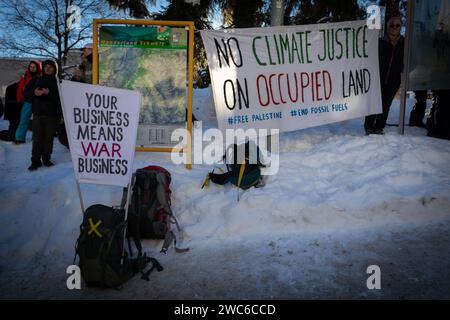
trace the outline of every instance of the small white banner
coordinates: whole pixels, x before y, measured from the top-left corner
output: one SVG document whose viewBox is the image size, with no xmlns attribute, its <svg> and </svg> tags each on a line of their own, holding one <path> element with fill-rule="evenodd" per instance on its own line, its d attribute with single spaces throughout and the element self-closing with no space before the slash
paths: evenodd
<svg viewBox="0 0 450 320">
<path fill-rule="evenodd" d="M 130 181 L 133 170 L 133 161 L 134 157 L 139 115 L 141 104 L 141 97 L 140 92 L 86 84 L 68 81 L 62 81 L 60 88 L 64 118 L 70 149 L 71 156 L 77 181 L 85 183 L 121 186 L 126 187 Z"/>
<path fill-rule="evenodd" d="M 364 116 L 382 112 L 379 74 L 378 53 L 378 30 L 370 30 L 365 21 L 346 22 L 297 26 L 285 26 L 265 28 L 231 29 L 216 31 L 200 31 L 206 50 L 218 123 L 221 130 L 238 128 L 275 129 L 282 131 L 291 131 Z"/>
</svg>

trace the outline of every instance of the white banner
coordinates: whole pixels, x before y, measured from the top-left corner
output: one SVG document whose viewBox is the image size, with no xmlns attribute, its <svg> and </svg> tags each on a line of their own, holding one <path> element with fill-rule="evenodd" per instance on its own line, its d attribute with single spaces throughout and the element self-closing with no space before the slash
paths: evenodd
<svg viewBox="0 0 450 320">
<path fill-rule="evenodd" d="M 126 187 L 130 181 L 133 170 L 133 163 L 141 99 L 140 92 L 67 81 L 62 81 L 60 88 L 64 118 L 76 180 L 82 183 L 87 183 L 120 186 Z"/>
<path fill-rule="evenodd" d="M 266 28 L 235 29 L 215 31 L 200 31 L 207 55 L 219 128 L 223 130 L 229 128 L 281 129 L 279 131 L 291 131 L 364 116 L 382 112 L 378 60 L 378 43 L 379 31 L 368 29 L 365 21 L 347 22 L 298 26 L 286 26 Z"/>
</svg>

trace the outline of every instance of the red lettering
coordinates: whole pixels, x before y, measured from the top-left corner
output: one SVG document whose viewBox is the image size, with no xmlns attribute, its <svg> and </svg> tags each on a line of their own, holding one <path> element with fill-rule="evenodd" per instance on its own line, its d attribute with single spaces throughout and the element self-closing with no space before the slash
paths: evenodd
<svg viewBox="0 0 450 320">
<path fill-rule="evenodd" d="M 319 89 L 321 86 L 319 82 L 318 76 L 320 75 L 321 71 L 316 71 L 318 72 L 315 72 L 316 92 L 315 91 L 316 95 L 316 99 L 317 101 L 321 101 L 323 100 L 319 95 Z"/>
<path fill-rule="evenodd" d="M 305 94 L 304 89 L 308 87 L 310 82 L 308 73 L 304 72 L 301 72 L 301 86 L 302 92 L 301 90 L 302 99 L 302 103 L 304 103 Z M 307 83 L 305 84 L 304 80 L 304 76 L 306 76 Z"/>
<path fill-rule="evenodd" d="M 287 101 L 283 100 L 283 98 L 281 90 L 281 86 L 280 79 L 284 74 L 282 73 L 278 75 L 278 85 L 279 89 L 280 99 L 283 104 L 287 103 L 285 102 Z"/>
<path fill-rule="evenodd" d="M 262 107 L 266 107 L 269 103 L 270 102 L 268 86 L 266 77 L 263 75 L 259 75 L 257 78 L 257 87 L 258 97 L 260 104 Z M 263 103 L 261 99 L 260 88 L 260 78 L 263 78 L 264 80 L 265 87 L 266 91 L 267 101 L 266 103 Z"/>
<path fill-rule="evenodd" d="M 101 147 L 99 152 L 98 153 L 99 158 L 103 151 L 104 152 L 106 153 L 109 158 L 110 156 L 110 154 L 108 149 L 106 145 L 106 143 L 103 143 Z"/>
<path fill-rule="evenodd" d="M 294 73 L 295 83 L 295 91 L 296 93 L 295 100 L 292 98 L 290 85 L 289 78 L 289 74 L 287 74 L 287 85 L 289 97 L 292 103 L 293 101 L 293 103 L 297 102 L 298 98 L 298 86 L 297 75 L 298 74 Z"/>
<path fill-rule="evenodd" d="M 120 153 L 121 147 L 121 145 L 116 143 L 113 143 L 112 146 L 112 157 L 116 156 L 115 155 L 115 153 L 117 153 L 120 159 L 122 157 Z"/>
<path fill-rule="evenodd" d="M 259 75 L 257 78 L 257 88 L 258 98 L 261 106 L 265 107 L 269 105 L 281 105 L 289 103 L 295 103 L 299 101 L 305 104 L 305 100 L 313 102 L 318 101 L 328 100 L 331 98 L 333 89 L 331 76 L 329 72 L 324 70 L 319 71 L 291 73 L 281 73 L 271 74 L 267 76 L 263 75 Z M 292 76 L 294 77 L 294 86 L 291 84 Z M 261 94 L 264 94 L 264 89 L 266 96 L 262 98 Z M 309 97 L 308 93 L 309 89 L 311 94 Z M 274 91 L 279 94 L 278 95 L 274 95 Z"/>
<path fill-rule="evenodd" d="M 277 105 L 281 104 L 279 102 L 275 101 L 273 94 L 272 85 L 272 78 L 276 76 L 276 74 L 271 74 L 269 77 L 269 81 L 270 93 L 273 104 Z"/>
<path fill-rule="evenodd" d="M 324 70 L 323 73 L 323 83 L 325 84 L 328 82 L 325 79 L 325 75 L 327 75 L 328 79 L 329 87 L 329 91 L 327 96 L 326 86 L 324 86 L 325 100 L 327 100 L 331 97 L 332 93 L 332 84 L 331 77 L 329 72 Z"/>
<path fill-rule="evenodd" d="M 89 152 L 93 153 L 92 154 L 92 156 L 96 156 L 98 147 L 98 143 L 95 143 L 95 150 L 92 143 L 90 141 L 88 144 L 86 149 L 84 143 L 85 142 L 81 142 L 82 147 L 84 155 L 84 156 L 88 156 Z"/>
</svg>

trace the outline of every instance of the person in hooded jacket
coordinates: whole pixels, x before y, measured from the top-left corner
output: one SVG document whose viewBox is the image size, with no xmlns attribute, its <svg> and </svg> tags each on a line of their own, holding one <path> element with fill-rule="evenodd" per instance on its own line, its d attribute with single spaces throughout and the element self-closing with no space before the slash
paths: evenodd
<svg viewBox="0 0 450 320">
<path fill-rule="evenodd" d="M 32 104 L 33 122 L 32 126 L 33 138 L 31 164 L 28 170 L 34 171 L 43 165 L 49 167 L 55 165 L 51 160 L 51 156 L 53 149 L 53 141 L 56 130 L 62 116 L 62 112 L 60 99 L 57 84 L 57 66 L 55 62 L 51 60 L 47 60 L 42 63 L 43 72 L 42 76 L 31 80 L 24 92 L 25 99 L 31 100 Z"/>
<path fill-rule="evenodd" d="M 41 74 L 41 66 L 40 62 L 36 61 L 31 61 L 29 64 L 26 72 L 21 78 L 18 85 L 17 96 L 16 100 L 20 103 L 24 102 L 23 103 L 21 112 L 20 121 L 15 133 L 15 138 L 14 143 L 17 144 L 25 143 L 26 137 L 27 132 L 32 112 L 32 101 L 24 99 L 23 92 L 25 88 L 33 78 L 35 78 Z"/>
</svg>

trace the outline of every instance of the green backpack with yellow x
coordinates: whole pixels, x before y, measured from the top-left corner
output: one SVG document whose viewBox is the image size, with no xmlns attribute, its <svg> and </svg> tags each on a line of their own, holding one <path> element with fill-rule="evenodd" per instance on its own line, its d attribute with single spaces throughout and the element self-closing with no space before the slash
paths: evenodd
<svg viewBox="0 0 450 320">
<path fill-rule="evenodd" d="M 88 286 L 96 286 L 117 288 L 133 277 L 137 272 L 143 272 L 143 278 L 148 280 L 149 271 L 146 278 L 143 270 L 150 261 L 160 272 L 162 268 L 156 260 L 148 257 L 140 252 L 136 258 L 131 258 L 132 252 L 126 252 L 124 245 L 124 229 L 127 223 L 124 218 L 124 210 L 106 206 L 99 204 L 91 206 L 85 210 L 83 221 L 80 227 L 80 233 L 76 245 L 76 253 L 79 257 L 79 265 L 82 277 Z M 129 251 L 131 251 L 131 247 L 129 242 Z"/>
</svg>

